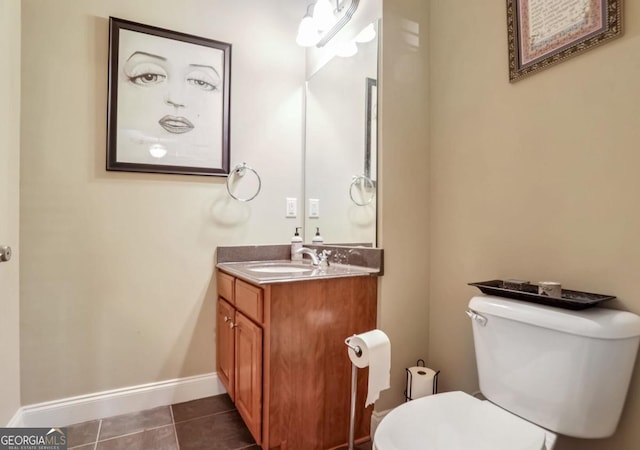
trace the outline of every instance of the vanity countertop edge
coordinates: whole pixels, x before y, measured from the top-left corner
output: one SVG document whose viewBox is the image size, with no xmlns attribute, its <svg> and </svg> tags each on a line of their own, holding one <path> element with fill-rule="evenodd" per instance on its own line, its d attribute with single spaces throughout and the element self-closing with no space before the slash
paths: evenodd
<svg viewBox="0 0 640 450">
<path fill-rule="evenodd" d="M 355 260 L 347 264 L 331 262 L 327 267 L 313 267 L 307 260 L 302 265 L 308 266 L 309 270 L 302 273 L 257 273 L 251 270 L 251 266 L 262 264 L 291 264 L 290 256 L 290 245 L 254 245 L 252 246 L 221 246 L 217 248 L 216 257 L 216 268 L 250 283 L 258 285 L 307 281 L 336 278 L 366 276 L 374 276 L 378 277 L 383 275 L 383 249 L 368 247 L 355 247 L 326 245 L 318 246 L 306 246 L 320 250 L 328 249 L 338 255 L 343 254 Z"/>
</svg>

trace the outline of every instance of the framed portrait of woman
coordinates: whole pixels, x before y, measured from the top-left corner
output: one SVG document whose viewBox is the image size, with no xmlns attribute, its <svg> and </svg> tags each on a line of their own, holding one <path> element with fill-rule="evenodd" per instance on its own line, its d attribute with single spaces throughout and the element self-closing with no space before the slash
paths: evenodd
<svg viewBox="0 0 640 450">
<path fill-rule="evenodd" d="M 231 44 L 110 17 L 108 118 L 107 133 L 107 170 L 222 176 L 229 175 L 229 128 Z"/>
</svg>

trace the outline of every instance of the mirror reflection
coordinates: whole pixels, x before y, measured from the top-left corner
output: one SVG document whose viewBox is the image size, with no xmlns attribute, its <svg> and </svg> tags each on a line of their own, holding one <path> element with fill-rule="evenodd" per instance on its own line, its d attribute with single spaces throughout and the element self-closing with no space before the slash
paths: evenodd
<svg viewBox="0 0 640 450">
<path fill-rule="evenodd" d="M 305 242 L 310 243 L 318 227 L 326 243 L 351 243 L 376 245 L 377 197 L 376 193 L 377 165 L 377 83 L 378 61 L 378 23 L 373 25 L 377 36 L 368 43 L 359 43 L 357 53 L 347 57 L 335 56 L 307 80 L 306 89 L 305 191 Z"/>
</svg>

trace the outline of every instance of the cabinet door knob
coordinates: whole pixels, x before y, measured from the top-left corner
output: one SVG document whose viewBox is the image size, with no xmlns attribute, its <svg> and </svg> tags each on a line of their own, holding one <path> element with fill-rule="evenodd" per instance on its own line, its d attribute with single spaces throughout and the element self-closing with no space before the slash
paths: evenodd
<svg viewBox="0 0 640 450">
<path fill-rule="evenodd" d="M 226 323 L 230 321 L 231 319 L 230 317 L 226 316 L 224 316 L 224 322 Z"/>
<path fill-rule="evenodd" d="M 232 323 L 234 322 L 229 322 L 229 328 L 232 329 L 236 328 L 239 325 Z"/>
</svg>

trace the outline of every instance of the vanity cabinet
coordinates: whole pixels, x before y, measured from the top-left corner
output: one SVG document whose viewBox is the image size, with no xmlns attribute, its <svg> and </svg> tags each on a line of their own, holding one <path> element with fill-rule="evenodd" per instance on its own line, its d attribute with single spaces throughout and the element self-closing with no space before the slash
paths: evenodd
<svg viewBox="0 0 640 450">
<path fill-rule="evenodd" d="M 351 365 L 344 342 L 346 337 L 373 329 L 376 325 L 377 277 L 359 276 L 254 285 L 218 269 L 217 276 L 218 290 L 216 346 L 218 375 L 256 441 L 264 449 L 293 450 L 324 450 L 346 445 L 349 431 Z M 368 369 L 358 369 L 358 386 L 355 428 L 357 442 L 369 440 L 372 406 L 365 408 Z"/>
<path fill-rule="evenodd" d="M 235 355 L 234 357 L 235 348 L 233 324 L 235 320 L 235 309 L 227 302 L 219 298 L 217 308 L 217 317 L 216 324 L 217 330 L 216 343 L 217 365 L 217 374 L 223 384 L 226 388 L 232 400 L 234 400 L 235 395 Z"/>
<path fill-rule="evenodd" d="M 238 411 L 243 418 L 247 426 L 258 443 L 261 441 L 262 372 L 262 329 L 241 313 L 236 313 L 235 362 L 235 398 L 234 402 Z"/>
<path fill-rule="evenodd" d="M 256 441 L 260 444 L 261 438 L 262 369 L 262 338 L 263 330 L 260 325 L 262 298 L 262 290 L 221 272 L 217 274 L 219 297 L 217 307 L 217 369 L 219 378 Z"/>
</svg>

